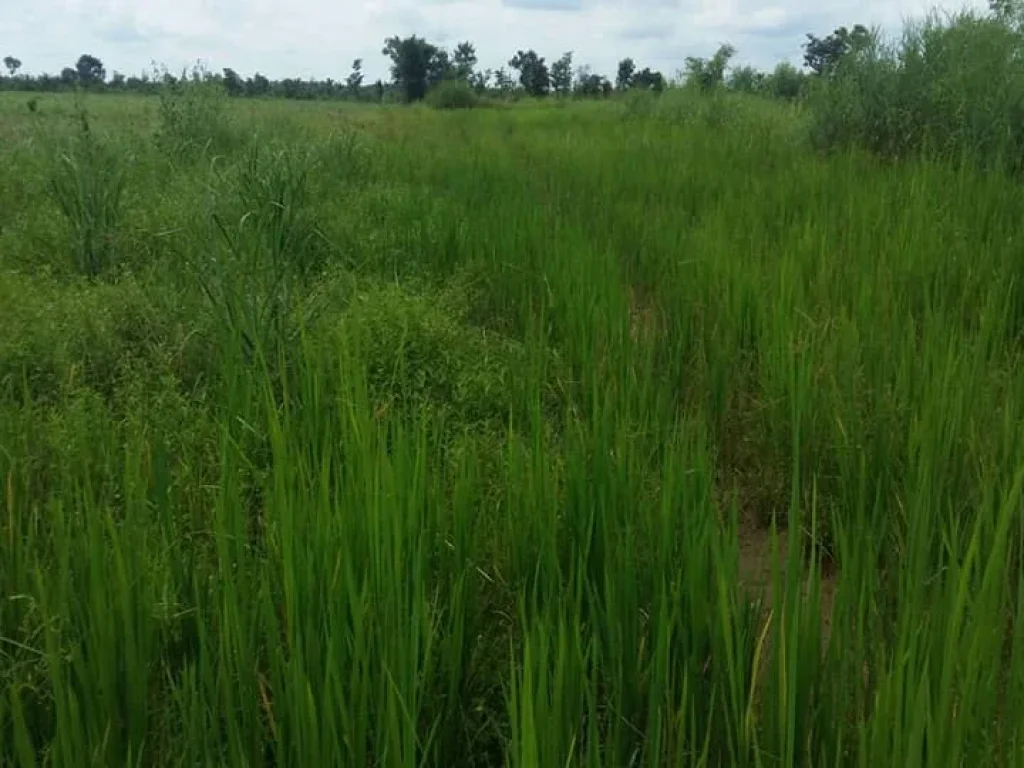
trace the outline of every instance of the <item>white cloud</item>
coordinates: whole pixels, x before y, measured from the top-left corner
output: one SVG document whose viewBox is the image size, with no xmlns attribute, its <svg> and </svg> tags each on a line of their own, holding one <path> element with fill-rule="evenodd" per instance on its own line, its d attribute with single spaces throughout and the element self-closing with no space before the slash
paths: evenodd
<svg viewBox="0 0 1024 768">
<path fill-rule="evenodd" d="M 897 33 L 903 18 L 922 15 L 934 5 L 926 0 L 833 0 L 826 6 L 814 0 L 446 0 L 369 0 L 347 4 L 322 0 L 3 0 L 0 38 L 10 50 L 0 50 L 22 59 L 25 72 L 57 72 L 86 51 L 101 58 L 110 72 L 141 73 L 154 60 L 176 70 L 201 60 L 214 70 L 229 66 L 246 75 L 259 71 L 271 77 L 346 77 L 352 60 L 362 57 L 368 78 L 387 77 L 387 61 L 380 51 L 386 36 L 417 34 L 445 47 L 467 39 L 475 43 L 482 67 L 504 66 L 517 49 L 533 48 L 551 61 L 571 49 L 577 62 L 613 77 L 617 60 L 627 56 L 672 76 L 688 55 L 709 56 L 722 41 L 738 47 L 738 59 L 765 68 L 784 58 L 799 62 L 804 33 L 826 34 L 839 25 L 877 25 Z M 968 6 L 983 8 L 986 0 L 962 0 Z"/>
</svg>

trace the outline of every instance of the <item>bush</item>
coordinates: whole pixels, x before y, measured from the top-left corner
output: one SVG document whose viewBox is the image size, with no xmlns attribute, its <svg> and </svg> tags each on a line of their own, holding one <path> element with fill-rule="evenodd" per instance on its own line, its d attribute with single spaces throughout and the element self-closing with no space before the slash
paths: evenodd
<svg viewBox="0 0 1024 768">
<path fill-rule="evenodd" d="M 61 282 L 0 271 L 0 325 L 5 331 L 0 340 L 0 392 L 12 389 L 35 401 L 56 402 L 65 389 L 83 385 L 106 397 L 112 397 L 116 388 L 127 378 L 139 379 L 144 373 L 147 381 L 169 373 L 188 389 L 213 375 L 218 360 L 203 340 L 208 319 L 200 314 L 194 302 L 185 305 L 163 288 L 151 288 L 128 276 L 115 285 L 83 282 Z"/>
<path fill-rule="evenodd" d="M 169 78 L 168 73 L 164 73 L 165 86 L 160 90 L 159 119 L 155 140 L 158 146 L 175 159 L 195 159 L 209 152 L 221 154 L 237 148 L 242 139 L 228 120 L 225 110 L 228 97 L 222 86 L 209 80 L 203 71 L 197 68 L 190 75 L 184 72 L 180 78 Z"/>
<path fill-rule="evenodd" d="M 856 144 L 891 159 L 921 154 L 953 159 L 968 159 L 988 167 L 1001 166 L 1020 171 L 1024 135 L 1024 36 L 1004 21 L 967 12 L 942 20 L 933 14 L 922 23 L 909 25 L 899 43 L 887 45 L 878 42 L 858 55 L 843 60 L 830 80 L 819 83 L 810 96 L 814 108 L 813 139 L 821 149 Z"/>
<path fill-rule="evenodd" d="M 456 432 L 463 427 L 504 428 L 509 422 L 526 423 L 529 416 L 520 382 L 531 364 L 524 343 L 468 324 L 466 298 L 458 289 L 442 292 L 427 289 L 419 293 L 390 285 L 379 285 L 356 295 L 340 318 L 341 329 L 357 344 L 366 367 L 370 395 L 378 406 L 412 413 L 423 407 L 451 415 Z M 554 409 L 557 401 L 553 389 L 545 389 L 545 407 Z M 553 358 L 547 362 L 554 369 L 557 363 Z"/>
<path fill-rule="evenodd" d="M 426 100 L 429 105 L 437 109 L 466 109 L 480 106 L 480 99 L 467 82 L 459 80 L 447 80 L 438 85 L 427 94 Z"/>
</svg>

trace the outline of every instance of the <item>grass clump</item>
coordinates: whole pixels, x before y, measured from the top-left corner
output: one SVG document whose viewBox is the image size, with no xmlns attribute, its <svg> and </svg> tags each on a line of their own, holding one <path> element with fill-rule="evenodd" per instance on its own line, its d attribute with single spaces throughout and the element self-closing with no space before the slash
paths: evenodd
<svg viewBox="0 0 1024 768">
<path fill-rule="evenodd" d="M 78 128 L 65 150 L 56 156 L 49 180 L 49 196 L 60 212 L 68 230 L 71 244 L 70 252 L 74 271 L 90 279 L 95 279 L 111 272 L 118 258 L 118 227 L 122 213 L 122 201 L 125 188 L 127 160 L 122 152 L 94 135 L 89 114 L 80 106 L 77 116 Z"/>
<path fill-rule="evenodd" d="M 193 161 L 223 154 L 245 143 L 232 125 L 227 109 L 228 97 L 221 84 L 212 81 L 201 67 L 195 67 L 191 72 L 183 71 L 179 78 L 166 72 L 154 74 L 165 82 L 159 93 L 159 105 L 157 111 L 157 124 L 154 139 L 168 157 L 177 162 L 183 159 Z"/>
</svg>

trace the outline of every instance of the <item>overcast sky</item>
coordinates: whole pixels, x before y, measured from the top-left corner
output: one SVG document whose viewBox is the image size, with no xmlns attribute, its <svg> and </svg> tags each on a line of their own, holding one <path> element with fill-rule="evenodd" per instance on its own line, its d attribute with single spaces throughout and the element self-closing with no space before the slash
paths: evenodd
<svg viewBox="0 0 1024 768">
<path fill-rule="evenodd" d="M 671 77 L 682 67 L 686 56 L 709 56 L 722 41 L 738 47 L 737 62 L 768 68 L 784 58 L 799 64 L 804 33 L 826 34 L 839 25 L 877 25 L 898 33 L 902 19 L 921 16 L 937 4 L 932 0 L 533 0 L 163 0 L 0 0 L 0 57 L 10 54 L 22 60 L 24 73 L 58 72 L 86 52 L 101 58 L 109 73 L 139 74 L 155 61 L 177 71 L 199 59 L 212 70 L 232 67 L 245 77 L 258 70 L 273 79 L 287 77 L 344 79 L 354 58 L 362 58 L 368 80 L 387 76 L 388 61 L 380 52 L 385 36 L 416 34 L 447 48 L 467 39 L 475 44 L 482 68 L 504 66 L 517 49 L 533 48 L 550 61 L 571 49 L 575 64 L 587 64 L 613 78 L 617 61 L 626 55 Z M 985 7 L 985 0 L 941 0 L 942 9 L 952 11 L 970 6 Z"/>
</svg>

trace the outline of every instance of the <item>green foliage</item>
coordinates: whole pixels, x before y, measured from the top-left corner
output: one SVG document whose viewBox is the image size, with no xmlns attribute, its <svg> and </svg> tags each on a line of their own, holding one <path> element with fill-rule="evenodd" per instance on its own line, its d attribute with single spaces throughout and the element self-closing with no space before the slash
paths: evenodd
<svg viewBox="0 0 1024 768">
<path fill-rule="evenodd" d="M 76 61 L 75 71 L 77 75 L 77 83 L 84 88 L 90 88 L 102 85 L 106 78 L 106 71 L 100 59 L 90 54 L 84 54 Z"/>
<path fill-rule="evenodd" d="M 466 301 L 456 294 L 413 293 L 396 286 L 383 286 L 359 293 L 351 302 L 341 320 L 343 332 L 358 345 L 367 366 L 369 394 L 378 407 L 397 408 L 411 414 L 424 407 L 447 413 L 459 428 L 481 426 L 501 429 L 514 414 L 518 423 L 523 424 L 529 414 L 521 409 L 521 383 L 517 376 L 530 364 L 523 343 L 478 329 L 466 328 Z"/>
<path fill-rule="evenodd" d="M 813 108 L 721 89 L 669 88 L 660 96 L 638 89 L 605 103 L 536 103 L 450 115 L 431 110 L 259 102 L 224 107 L 239 131 L 260 137 L 250 148 L 229 144 L 215 162 L 167 167 L 165 148 L 151 146 L 145 99 L 99 98 L 89 120 L 93 140 L 128 125 L 117 146 L 135 153 L 121 224 L 153 257 L 114 282 L 0 270 L 0 708 L 0 763 L 14 765 L 673 766 L 1017 765 L 1024 742 L 1024 503 L 1024 396 L 1020 182 L 935 158 L 885 164 L 856 147 L 823 155 L 807 146 Z M 71 100 L 50 96 L 44 118 L 29 116 L 20 95 L 0 99 L 12 141 L 2 147 L 3 252 L 44 261 L 55 252 L 55 210 L 47 204 L 49 147 L 34 138 Z"/>
<path fill-rule="evenodd" d="M 725 83 L 725 75 L 729 62 L 736 53 L 735 47 L 729 44 L 722 44 L 710 59 L 706 59 L 698 57 L 687 57 L 685 61 L 686 69 L 686 81 L 689 86 L 696 88 L 703 92 L 708 92 L 720 87 Z"/>
<path fill-rule="evenodd" d="M 51 199 L 62 215 L 70 236 L 72 265 L 75 271 L 91 279 L 108 274 L 115 265 L 118 254 L 117 231 L 122 212 L 122 200 L 125 186 L 127 159 L 122 148 L 112 146 L 95 135 L 91 127 L 90 118 L 84 107 L 79 107 L 77 118 L 79 128 L 66 148 L 58 154 L 49 173 L 48 191 Z"/>
<path fill-rule="evenodd" d="M 466 109 L 479 106 L 480 98 L 468 83 L 462 80 L 446 80 L 431 89 L 427 97 L 427 103 L 431 106 L 438 109 Z"/>
<path fill-rule="evenodd" d="M 807 95 L 807 76 L 798 71 L 795 66 L 788 62 L 780 62 L 767 77 L 765 83 L 765 90 L 777 99 L 791 101 Z"/>
<path fill-rule="evenodd" d="M 0 390 L 26 395 L 32 403 L 57 404 L 67 393 L 82 385 L 110 399 L 127 378 L 134 378 L 151 383 L 162 375 L 172 375 L 186 389 L 217 373 L 211 348 L 201 340 L 206 323 L 198 301 L 182 306 L 174 295 L 156 290 L 135 278 L 123 278 L 115 284 L 59 283 L 51 278 L 4 273 L 0 275 L 0 319 L 6 331 L 0 343 Z"/>
<path fill-rule="evenodd" d="M 183 71 L 181 78 L 173 78 L 159 93 L 158 122 L 155 137 L 156 142 L 172 160 L 194 161 L 212 154 L 219 154 L 234 148 L 241 140 L 232 128 L 225 109 L 227 92 L 220 86 L 206 78 L 202 69 L 196 67 L 191 72 Z M 166 79 L 171 76 L 165 70 L 162 76 Z"/>
<path fill-rule="evenodd" d="M 213 230 L 206 257 L 191 264 L 194 274 L 220 321 L 228 349 L 238 348 L 247 362 L 258 358 L 276 364 L 275 356 L 296 342 L 303 326 L 319 308 L 314 300 L 304 301 L 301 287 L 310 285 L 323 269 L 327 246 L 311 210 L 308 180 L 315 156 L 288 148 L 267 150 L 255 144 L 222 183 L 231 186 L 237 198 L 229 201 L 221 212 L 211 211 Z"/>
<path fill-rule="evenodd" d="M 442 50 L 415 35 L 406 38 L 392 37 L 386 40 L 382 53 L 392 60 L 391 70 L 393 80 L 400 90 L 405 101 L 409 103 L 421 100 L 425 97 L 431 85 L 436 84 L 443 80 L 449 66 L 447 54 Z"/>
<path fill-rule="evenodd" d="M 586 98 L 606 97 L 612 93 L 612 86 L 608 79 L 591 71 L 588 67 L 581 67 L 577 70 L 574 91 L 578 96 Z"/>
<path fill-rule="evenodd" d="M 635 63 L 632 58 L 627 57 L 619 62 L 617 70 L 616 81 L 616 86 L 617 90 L 622 91 L 626 90 L 631 86 L 636 67 Z"/>
<path fill-rule="evenodd" d="M 457 45 L 452 57 L 452 74 L 455 79 L 469 82 L 473 78 L 474 70 L 478 60 L 475 48 L 469 41 L 464 41 Z"/>
<path fill-rule="evenodd" d="M 552 90 L 557 94 L 563 96 L 571 93 L 573 80 L 572 71 L 572 66 L 573 56 L 572 52 L 567 52 L 552 64 L 550 73 Z"/>
<path fill-rule="evenodd" d="M 540 97 L 547 95 L 551 87 L 550 73 L 544 58 L 531 49 L 527 51 L 520 50 L 508 63 L 511 68 L 519 72 L 519 83 L 529 96 Z"/>
<path fill-rule="evenodd" d="M 934 15 L 921 23 L 909 25 L 901 40 L 892 46 L 876 44 L 840 61 L 828 83 L 816 90 L 814 136 L 819 145 L 829 147 L 857 144 L 887 157 L 899 158 L 921 153 L 1019 170 L 1024 156 L 1024 90 L 1019 86 L 1024 76 L 1024 36 L 1001 20 L 965 12 L 943 20 Z"/>
<path fill-rule="evenodd" d="M 877 35 L 858 23 L 851 31 L 842 26 L 823 39 L 807 33 L 807 40 L 804 44 L 804 64 L 818 76 L 828 76 L 835 72 L 845 56 L 855 56 L 873 46 Z"/>
<path fill-rule="evenodd" d="M 346 80 L 346 86 L 353 98 L 359 99 L 364 77 L 362 70 L 362 59 L 357 58 L 353 61 L 352 70 Z"/>
</svg>

